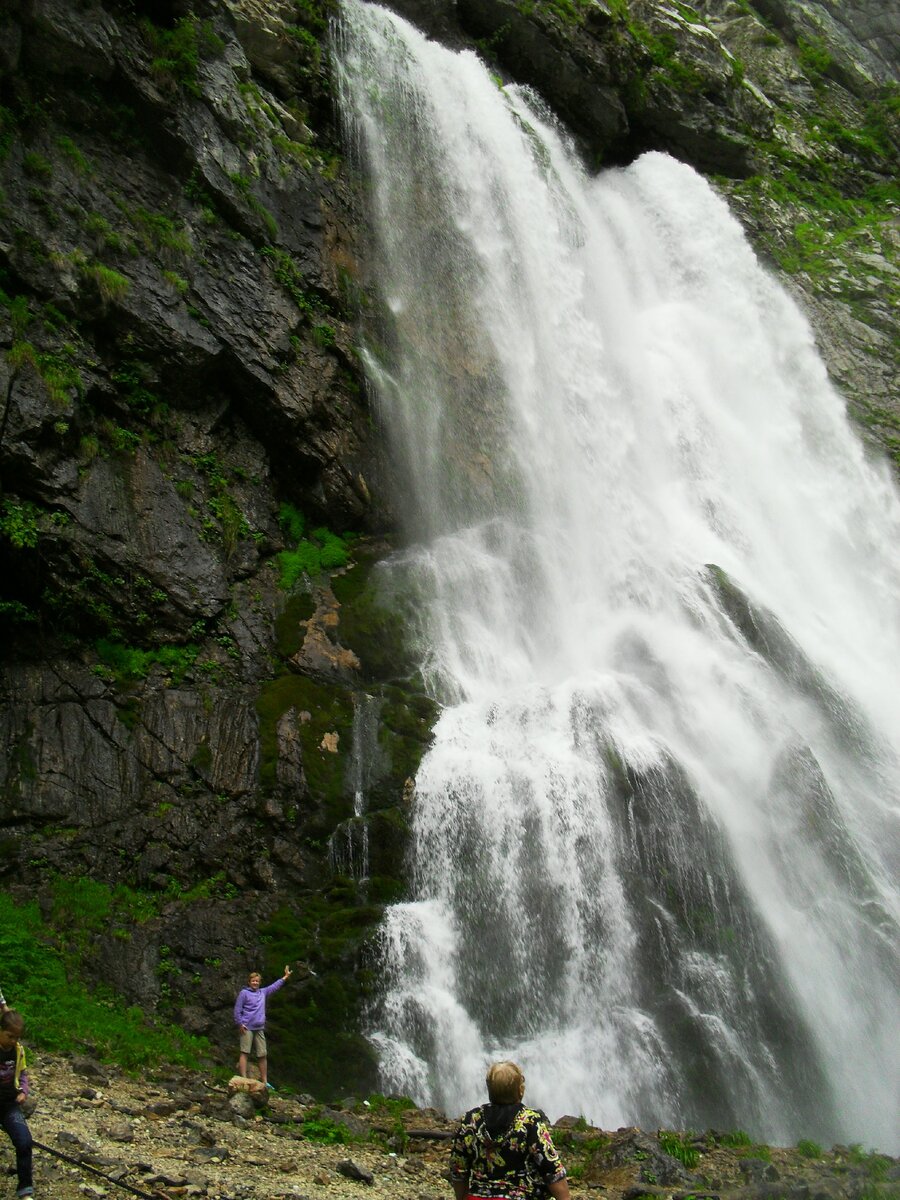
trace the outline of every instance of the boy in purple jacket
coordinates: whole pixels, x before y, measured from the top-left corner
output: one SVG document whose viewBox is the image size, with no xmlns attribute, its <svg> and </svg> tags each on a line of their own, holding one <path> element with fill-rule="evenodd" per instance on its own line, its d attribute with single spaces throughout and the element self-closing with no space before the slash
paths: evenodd
<svg viewBox="0 0 900 1200">
<path fill-rule="evenodd" d="M 7 1008 L 0 1015 L 0 1124 L 13 1143 L 15 1149 L 18 1184 L 16 1196 L 21 1197 L 33 1197 L 32 1160 L 33 1155 L 31 1134 L 21 1107 L 30 1091 L 26 1067 L 25 1051 L 19 1040 L 24 1030 L 24 1020 L 18 1012 Z"/>
<path fill-rule="evenodd" d="M 240 1032 L 239 1074 L 246 1078 L 248 1054 L 253 1053 L 257 1059 L 261 1081 L 269 1088 L 274 1087 L 267 1081 L 267 1050 L 265 1033 L 266 1005 L 267 996 L 282 987 L 292 973 L 290 967 L 286 964 L 283 976 L 265 988 L 261 987 L 261 976 L 259 972 L 250 973 L 247 987 L 243 988 L 237 996 L 234 1009 L 234 1018 Z"/>
</svg>

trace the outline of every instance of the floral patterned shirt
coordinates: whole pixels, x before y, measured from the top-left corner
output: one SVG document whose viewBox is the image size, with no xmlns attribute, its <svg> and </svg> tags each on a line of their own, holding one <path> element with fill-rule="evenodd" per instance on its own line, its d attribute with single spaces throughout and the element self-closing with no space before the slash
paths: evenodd
<svg viewBox="0 0 900 1200">
<path fill-rule="evenodd" d="M 486 1104 L 470 1110 L 463 1118 L 452 1142 L 450 1165 L 451 1178 L 458 1181 L 468 1180 L 469 1195 L 507 1200 L 530 1200 L 545 1194 L 546 1185 L 564 1178 L 566 1174 L 552 1141 L 548 1120 L 541 1111 L 522 1106 L 501 1106 Z M 504 1108 L 508 1110 L 509 1120 L 496 1120 Z"/>
</svg>

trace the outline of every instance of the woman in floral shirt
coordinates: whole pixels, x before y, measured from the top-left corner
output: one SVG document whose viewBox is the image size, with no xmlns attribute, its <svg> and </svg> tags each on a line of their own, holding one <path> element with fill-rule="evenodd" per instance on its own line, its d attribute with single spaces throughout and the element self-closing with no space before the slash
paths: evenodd
<svg viewBox="0 0 900 1200">
<path fill-rule="evenodd" d="M 516 1063 L 500 1062 L 490 1066 L 486 1078 L 489 1102 L 471 1110 L 463 1117 L 452 1143 L 450 1174 L 457 1200 L 475 1197 L 493 1200 L 535 1200 L 548 1194 L 555 1200 L 571 1200 L 565 1173 L 552 1140 L 547 1119 L 543 1112 L 523 1106 L 524 1076 Z"/>
</svg>

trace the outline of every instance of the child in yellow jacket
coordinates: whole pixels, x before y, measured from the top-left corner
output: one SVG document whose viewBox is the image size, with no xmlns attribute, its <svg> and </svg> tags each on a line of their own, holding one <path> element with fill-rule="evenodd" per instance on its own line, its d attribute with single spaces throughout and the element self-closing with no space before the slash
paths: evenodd
<svg viewBox="0 0 900 1200">
<path fill-rule="evenodd" d="M 24 1021 L 19 1013 L 11 1009 L 7 1009 L 0 1014 L 0 1124 L 12 1141 L 15 1148 L 18 1180 L 17 1197 L 30 1197 L 34 1195 L 32 1169 L 32 1137 L 21 1107 L 27 1097 L 29 1090 L 25 1051 L 20 1039 L 24 1031 Z"/>
</svg>

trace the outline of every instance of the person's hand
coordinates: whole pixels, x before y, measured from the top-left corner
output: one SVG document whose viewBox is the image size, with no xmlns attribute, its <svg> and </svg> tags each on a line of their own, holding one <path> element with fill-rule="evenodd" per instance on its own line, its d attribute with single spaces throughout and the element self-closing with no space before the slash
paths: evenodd
<svg viewBox="0 0 900 1200">
<path fill-rule="evenodd" d="M 26 1099 L 26 1095 L 23 1091 L 19 1091 L 16 1097 L 16 1102 L 21 1105 Z"/>
<path fill-rule="evenodd" d="M 247 1031 L 247 1027 L 245 1024 L 241 1024 L 239 1027 L 240 1032 L 244 1033 L 243 1032 Z"/>
<path fill-rule="evenodd" d="M 286 963 L 284 970 L 283 980 L 287 980 L 292 973 L 290 966 Z"/>
</svg>

